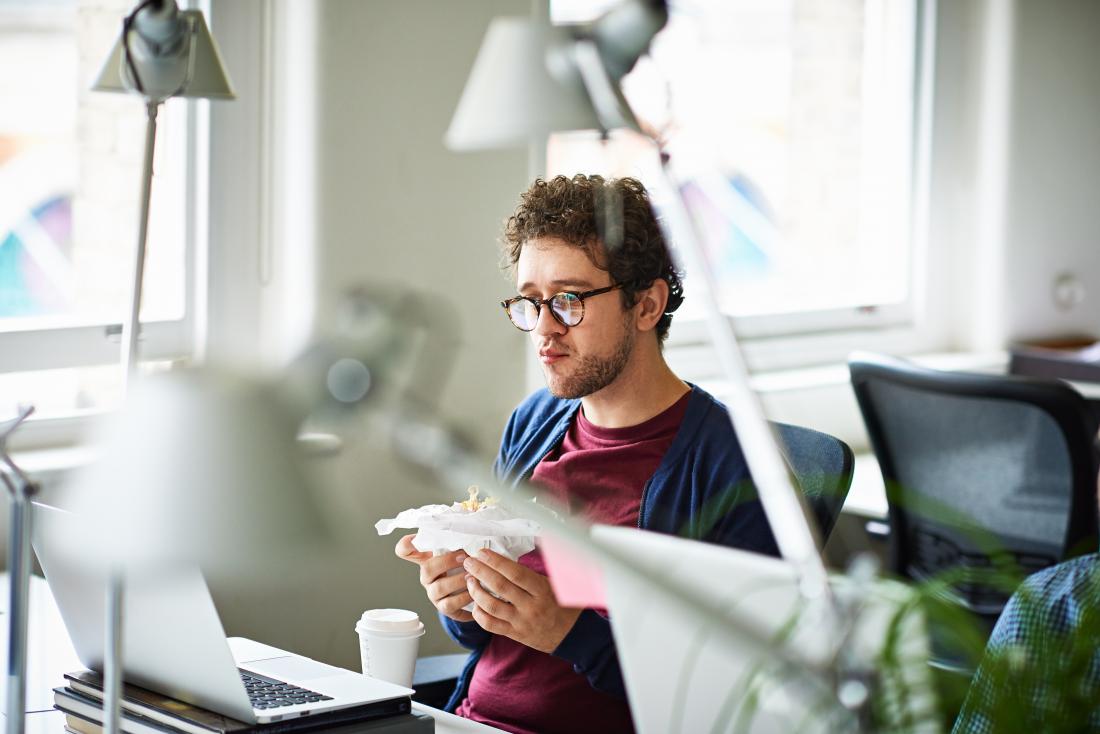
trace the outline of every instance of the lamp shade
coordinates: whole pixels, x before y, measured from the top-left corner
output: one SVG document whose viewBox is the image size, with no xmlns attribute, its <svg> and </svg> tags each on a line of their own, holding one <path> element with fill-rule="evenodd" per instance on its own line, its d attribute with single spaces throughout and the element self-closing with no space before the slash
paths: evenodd
<svg viewBox="0 0 1100 734">
<path fill-rule="evenodd" d="M 98 460 L 82 472 L 63 491 L 61 505 L 76 515 L 89 533 L 62 541 L 84 560 L 135 570 L 189 562 L 229 575 L 244 574 L 273 558 L 308 553 L 326 540 L 325 524 L 313 502 L 295 443 L 298 421 L 265 383 L 203 368 L 152 376 L 134 384 L 125 407 L 108 427 Z"/>
<path fill-rule="evenodd" d="M 445 142 L 450 149 L 460 151 L 523 146 L 554 131 L 601 129 L 600 121 L 586 92 L 580 76 L 566 57 L 572 40 L 566 28 L 520 17 L 498 17 L 491 22 L 446 135 Z"/>
<path fill-rule="evenodd" d="M 178 21 L 185 28 L 182 41 L 166 51 L 150 52 L 136 35 L 136 31 L 131 31 L 131 58 L 141 80 L 144 96 L 154 100 L 161 100 L 175 96 L 196 98 L 235 99 L 235 94 L 224 67 L 217 45 L 208 28 L 201 12 L 196 10 L 178 12 Z M 120 36 L 91 87 L 95 91 L 138 92 L 125 59 L 125 39 Z"/>
</svg>

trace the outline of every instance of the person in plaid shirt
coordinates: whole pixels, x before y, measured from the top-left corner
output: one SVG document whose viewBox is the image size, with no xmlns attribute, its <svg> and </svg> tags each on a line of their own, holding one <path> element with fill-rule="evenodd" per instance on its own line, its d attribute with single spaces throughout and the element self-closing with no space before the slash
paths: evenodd
<svg viewBox="0 0 1100 734">
<path fill-rule="evenodd" d="M 1058 732 L 1100 732 L 1100 554 L 1090 554 L 1058 564 L 1030 576 L 1013 595 L 998 620 L 953 729 L 953 734 L 998 734 L 1016 732 L 1031 734 L 1054 734 Z"/>
</svg>

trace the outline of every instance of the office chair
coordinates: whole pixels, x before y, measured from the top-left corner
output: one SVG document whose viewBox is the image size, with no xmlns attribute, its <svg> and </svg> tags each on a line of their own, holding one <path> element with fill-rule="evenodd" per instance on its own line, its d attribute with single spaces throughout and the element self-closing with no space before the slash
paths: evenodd
<svg viewBox="0 0 1100 734">
<path fill-rule="evenodd" d="M 1019 578 L 1070 557 L 1097 549 L 1097 459 L 1094 446 L 1097 424 L 1084 397 L 1062 382 L 998 375 L 946 372 L 920 367 L 899 359 L 863 353 L 853 355 L 849 362 L 852 385 L 886 484 L 890 525 L 890 567 L 903 578 L 925 580 L 954 569 L 989 569 L 1004 561 L 1019 571 Z M 949 601 L 972 613 L 988 634 L 1012 590 L 963 579 L 946 593 Z M 934 666 L 963 674 L 972 672 L 975 661 L 962 658 L 945 638 L 951 631 L 931 629 Z"/>
<path fill-rule="evenodd" d="M 854 454 L 846 443 L 830 435 L 811 429 L 795 425 L 772 422 L 780 440 L 780 447 L 797 482 L 803 493 L 808 499 L 817 521 L 822 543 L 828 538 L 837 520 L 851 485 L 854 471 Z"/>
<path fill-rule="evenodd" d="M 854 469 L 854 454 L 846 443 L 830 435 L 800 426 L 773 422 L 786 460 L 802 491 L 808 499 L 817 523 L 823 545 L 835 525 L 851 485 Z M 455 654 L 421 657 L 416 664 L 413 686 L 416 691 L 414 700 L 438 708 L 443 708 L 451 695 L 468 656 L 465 652 Z"/>
</svg>

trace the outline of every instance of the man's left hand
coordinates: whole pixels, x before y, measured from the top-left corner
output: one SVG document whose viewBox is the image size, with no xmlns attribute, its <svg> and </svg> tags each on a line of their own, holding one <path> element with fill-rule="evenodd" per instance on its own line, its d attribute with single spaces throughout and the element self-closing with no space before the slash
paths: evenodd
<svg viewBox="0 0 1100 734">
<path fill-rule="evenodd" d="M 558 646 L 576 622 L 581 610 L 560 607 L 554 596 L 547 577 L 492 551 L 486 549 L 479 552 L 476 558 L 467 558 L 464 565 L 467 574 L 467 588 L 475 603 L 473 617 L 483 629 L 493 633 L 503 635 L 539 651 L 550 653 Z M 501 598 L 496 598 L 485 589 L 490 590 Z"/>
</svg>

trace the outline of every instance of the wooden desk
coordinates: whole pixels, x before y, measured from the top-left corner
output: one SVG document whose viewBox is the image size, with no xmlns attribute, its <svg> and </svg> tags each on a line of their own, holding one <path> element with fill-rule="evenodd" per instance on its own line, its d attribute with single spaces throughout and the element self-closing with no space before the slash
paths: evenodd
<svg viewBox="0 0 1100 734">
<path fill-rule="evenodd" d="M 64 685 L 63 673 L 83 668 L 76 654 L 48 585 L 42 577 L 31 576 L 30 620 L 28 627 L 28 655 L 26 719 L 25 731 L 29 734 L 57 734 L 63 731 L 65 716 L 53 708 L 53 688 Z M 413 711 L 431 716 L 435 720 L 436 734 L 499 734 L 500 730 L 470 721 L 433 708 L 413 702 Z M 8 599 L 8 575 L 4 572 L 0 577 L 0 591 L 3 595 L 0 601 L 0 625 L 5 631 Z M 0 634 L 0 660 L 7 661 L 7 634 Z M 0 686 L 0 710 L 6 713 L 7 707 L 5 686 Z"/>
</svg>

